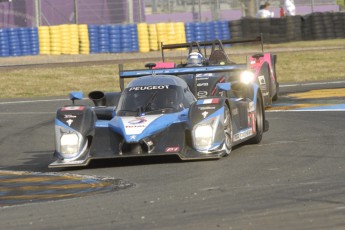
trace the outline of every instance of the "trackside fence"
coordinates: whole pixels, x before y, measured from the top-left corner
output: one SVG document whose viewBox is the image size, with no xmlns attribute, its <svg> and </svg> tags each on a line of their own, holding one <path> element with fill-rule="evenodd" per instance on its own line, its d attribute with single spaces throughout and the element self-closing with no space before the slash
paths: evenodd
<svg viewBox="0 0 345 230">
<path fill-rule="evenodd" d="M 85 54 L 108 53 L 139 52 L 147 52 L 159 50 L 161 43 L 167 44 L 191 42 L 192 41 L 210 41 L 215 39 L 228 40 L 226 39 L 250 38 L 255 37 L 262 32 L 264 39 L 264 43 L 278 43 L 296 41 L 302 41 L 341 38 L 345 38 L 345 12 L 327 12 L 325 13 L 315 13 L 303 16 L 298 16 L 266 19 L 248 18 L 243 18 L 239 20 L 229 21 L 194 22 L 190 23 L 176 22 L 150 24 L 144 23 L 95 25 L 91 24 L 68 24 L 23 28 L 0 28 L 0 57 L 38 55 Z"/>
</svg>

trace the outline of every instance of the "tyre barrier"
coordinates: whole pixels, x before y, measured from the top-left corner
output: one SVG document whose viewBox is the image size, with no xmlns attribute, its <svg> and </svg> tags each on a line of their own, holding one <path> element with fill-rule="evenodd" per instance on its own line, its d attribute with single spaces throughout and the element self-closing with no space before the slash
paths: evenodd
<svg viewBox="0 0 345 230">
<path fill-rule="evenodd" d="M 109 52 L 112 53 L 120 53 L 121 51 L 121 32 L 120 25 L 110 25 L 109 28 Z"/>
<path fill-rule="evenodd" d="M 9 52 L 10 56 L 21 56 L 22 54 L 20 44 L 19 32 L 18 28 L 10 28 L 8 29 L 9 47 Z"/>
<path fill-rule="evenodd" d="M 225 40 L 229 39 L 250 38 L 257 36 L 262 32 L 264 39 L 264 43 L 277 43 L 306 40 L 313 40 L 343 38 L 345 37 L 345 12 L 318 12 L 303 16 L 293 16 L 278 18 L 261 19 L 253 18 L 243 18 L 239 20 L 229 21 L 193 22 L 184 23 L 180 22 L 174 23 L 166 23 L 148 24 L 144 23 L 134 24 L 98 25 L 86 24 L 78 25 L 74 24 L 25 28 L 0 28 L 0 57 L 31 55 L 87 54 L 102 53 L 141 52 L 155 51 L 159 50 L 161 41 L 165 44 L 190 42 L 195 41 L 210 41 L 216 39 Z"/>
<path fill-rule="evenodd" d="M 149 33 L 148 24 L 146 23 L 139 23 L 137 26 L 138 33 L 139 51 L 142 52 L 149 52 L 150 50 L 150 42 Z"/>
<path fill-rule="evenodd" d="M 98 28 L 98 41 L 99 53 L 109 53 L 110 51 L 109 47 L 110 43 L 109 30 L 109 26 L 105 25 L 100 25 Z"/>
<path fill-rule="evenodd" d="M 62 42 L 61 39 L 61 35 L 60 26 L 56 25 L 58 26 L 51 26 L 49 27 L 50 41 L 50 50 L 51 50 L 50 54 L 54 55 L 58 55 L 62 54 L 61 46 Z"/>
<path fill-rule="evenodd" d="M 137 25 L 135 24 L 132 24 L 128 25 L 130 32 L 131 45 L 130 52 L 137 52 L 139 51 L 138 34 Z M 123 42 L 122 40 L 121 42 Z M 123 52 L 125 52 L 124 50 Z"/>
<path fill-rule="evenodd" d="M 67 24 L 63 25 L 60 25 L 60 30 L 61 40 L 60 38 L 61 46 L 61 54 L 70 54 L 71 48 L 71 35 L 70 26 Z"/>
<path fill-rule="evenodd" d="M 211 41 L 217 39 L 223 40 L 230 39 L 231 35 L 230 37 L 229 22 L 227 21 L 212 21 L 208 22 L 199 22 L 185 23 L 185 35 L 187 42 L 198 41 L 198 42 L 207 41 Z"/>
<path fill-rule="evenodd" d="M 0 28 L 0 57 L 3 57 L 10 56 L 9 46 L 9 42 L 8 29 L 6 28 Z"/>
<path fill-rule="evenodd" d="M 39 45 L 39 41 L 38 28 L 36 27 L 30 27 L 32 28 L 28 28 L 29 39 L 30 49 L 31 52 L 30 55 L 38 55 L 40 52 Z"/>
<path fill-rule="evenodd" d="M 159 47 L 158 36 L 156 24 L 150 24 L 148 25 L 149 39 L 149 43 L 150 49 L 151 51 L 155 51 L 159 50 Z"/>
<path fill-rule="evenodd" d="M 79 45 L 79 53 L 82 54 L 89 54 L 90 52 L 90 42 L 88 32 L 88 26 L 85 24 L 82 24 L 78 25 L 78 27 Z"/>
<path fill-rule="evenodd" d="M 324 12 L 322 13 L 319 12 L 303 16 L 291 16 L 279 18 L 258 19 L 256 18 L 243 18 L 239 20 L 229 22 L 229 29 L 232 38 L 249 38 L 254 37 L 261 33 L 263 34 L 264 39 L 264 43 L 279 43 L 295 41 L 310 40 L 332 39 L 345 37 L 345 12 Z"/>
<path fill-rule="evenodd" d="M 91 54 L 95 53 L 99 53 L 99 40 L 98 36 L 99 34 L 98 30 L 99 26 L 97 25 L 88 25 L 88 31 L 90 46 L 90 52 Z"/>
<path fill-rule="evenodd" d="M 39 54 L 45 55 L 49 55 L 51 51 L 50 46 L 50 38 L 49 27 L 47 26 L 41 26 L 38 28 L 39 46 Z"/>
<path fill-rule="evenodd" d="M 194 23 L 185 23 L 185 30 L 186 40 L 188 43 L 194 41 L 195 41 L 194 32 Z"/>
<path fill-rule="evenodd" d="M 69 54 L 79 54 L 80 47 L 79 46 L 79 29 L 78 25 L 74 24 L 70 24 L 72 25 L 69 25 L 70 29 L 70 42 L 69 40 L 70 45 L 70 49 Z"/>
</svg>

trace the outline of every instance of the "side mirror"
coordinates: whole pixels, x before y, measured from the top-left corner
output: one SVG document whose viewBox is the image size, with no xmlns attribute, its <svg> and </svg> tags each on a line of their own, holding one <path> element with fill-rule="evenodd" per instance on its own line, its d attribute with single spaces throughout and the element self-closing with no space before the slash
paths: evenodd
<svg viewBox="0 0 345 230">
<path fill-rule="evenodd" d="M 148 63 L 144 65 L 146 66 L 144 67 L 151 69 L 155 67 L 156 67 L 156 63 Z"/>
<path fill-rule="evenodd" d="M 70 101 L 71 99 L 74 106 L 74 101 L 77 100 L 82 100 L 83 98 L 83 92 L 71 92 L 69 95 Z"/>
</svg>

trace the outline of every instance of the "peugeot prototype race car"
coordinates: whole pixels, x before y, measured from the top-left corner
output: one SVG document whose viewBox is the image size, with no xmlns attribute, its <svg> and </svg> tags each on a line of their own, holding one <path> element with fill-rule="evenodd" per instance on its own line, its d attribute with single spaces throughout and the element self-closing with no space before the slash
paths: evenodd
<svg viewBox="0 0 345 230">
<path fill-rule="evenodd" d="M 218 64 L 215 59 L 215 64 L 204 66 L 165 68 L 157 68 L 155 63 L 146 65 L 150 69 L 134 70 L 123 70 L 121 65 L 119 76 L 121 92 L 110 92 L 94 91 L 89 94 L 89 98 L 94 102 L 93 106 L 77 104 L 73 101 L 84 98 L 81 92 L 73 92 L 69 95 L 73 103 L 58 109 L 55 122 L 55 141 L 56 149 L 54 155 L 56 159 L 49 167 L 85 166 L 93 159 L 118 158 L 127 157 L 176 155 L 182 160 L 217 159 L 230 154 L 232 147 L 240 143 L 259 143 L 269 126 L 265 118 L 264 97 L 259 85 L 255 83 L 256 72 L 249 68 L 247 64 Z M 125 88 L 123 80 L 127 78 L 134 78 Z"/>
<path fill-rule="evenodd" d="M 279 84 L 277 80 L 276 67 L 277 59 L 277 55 L 269 53 L 264 53 L 263 42 L 263 36 L 262 35 L 252 39 L 245 39 L 221 40 L 223 41 L 216 40 L 212 42 L 197 42 L 178 44 L 161 44 L 162 57 L 163 63 L 156 63 L 159 64 L 163 64 L 161 67 L 169 66 L 165 60 L 164 50 L 178 49 L 183 48 L 189 48 L 189 55 L 196 53 L 200 53 L 203 58 L 203 65 L 230 65 L 235 64 L 226 53 L 223 45 L 246 43 L 252 44 L 257 43 L 261 43 L 261 53 L 255 53 L 257 54 L 246 56 L 248 68 L 255 74 L 255 81 L 260 87 L 263 97 L 265 107 L 269 107 L 272 105 L 272 101 L 277 101 L 279 94 Z M 202 86 L 197 92 L 202 96 L 209 96 L 204 94 L 208 91 L 202 90 Z M 210 46 L 212 46 L 211 54 L 208 57 L 206 47 Z M 188 60 L 185 64 L 179 64 L 179 66 L 189 66 Z M 202 83 L 198 81 L 199 85 Z"/>
</svg>

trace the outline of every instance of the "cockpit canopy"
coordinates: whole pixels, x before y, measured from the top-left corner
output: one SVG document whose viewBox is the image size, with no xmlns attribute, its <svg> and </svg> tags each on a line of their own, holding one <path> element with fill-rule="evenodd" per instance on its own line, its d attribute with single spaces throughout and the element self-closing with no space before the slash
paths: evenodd
<svg viewBox="0 0 345 230">
<path fill-rule="evenodd" d="M 185 108 L 189 108 L 190 104 L 196 99 L 190 98 L 184 96 L 184 91 L 181 86 L 173 85 L 146 85 L 144 86 L 139 86 L 129 87 L 124 90 L 121 96 L 118 107 L 116 112 L 118 116 L 138 116 L 154 114 L 171 113 L 181 111 Z"/>
</svg>

